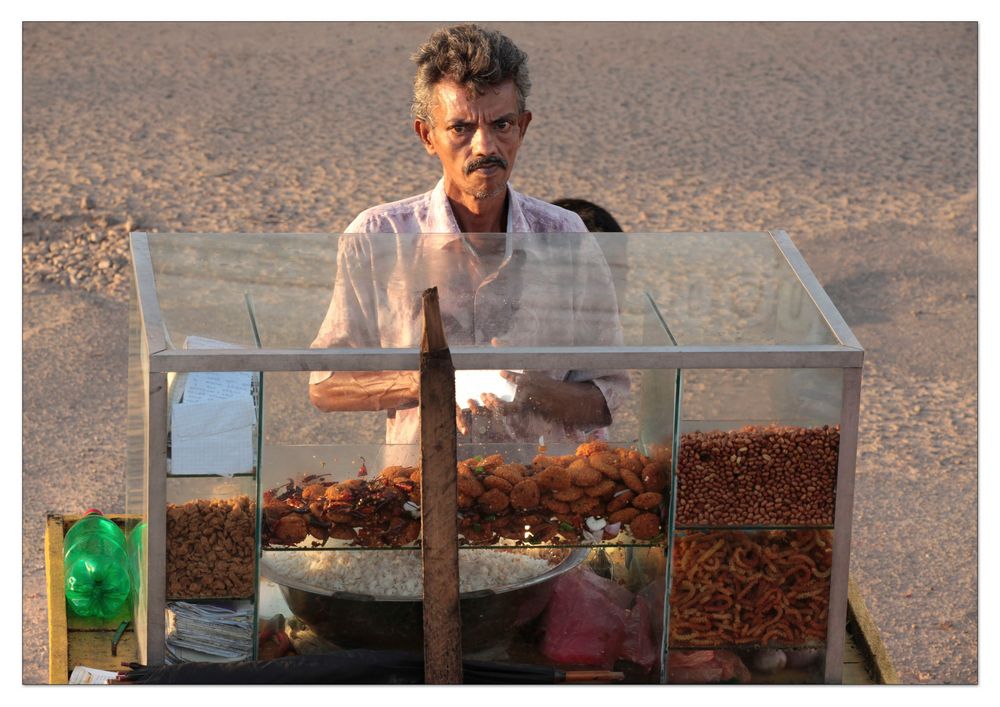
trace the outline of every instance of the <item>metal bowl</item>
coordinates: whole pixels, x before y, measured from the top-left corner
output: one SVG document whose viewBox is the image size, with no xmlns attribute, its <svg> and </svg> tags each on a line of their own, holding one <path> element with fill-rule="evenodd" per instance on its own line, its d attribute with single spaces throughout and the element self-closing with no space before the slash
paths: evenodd
<svg viewBox="0 0 1000 707">
<path fill-rule="evenodd" d="M 303 621 L 319 636 L 343 648 L 421 650 L 423 642 L 422 603 L 420 597 L 384 597 L 329 590 L 282 577 L 273 568 L 261 562 L 261 574 L 278 585 L 292 613 Z M 557 577 L 581 564 L 591 552 L 587 547 L 567 552 L 565 558 L 546 572 L 516 584 L 462 593 L 460 597 L 463 653 L 472 653 L 506 643 L 516 629 L 538 617 L 546 607 Z"/>
</svg>

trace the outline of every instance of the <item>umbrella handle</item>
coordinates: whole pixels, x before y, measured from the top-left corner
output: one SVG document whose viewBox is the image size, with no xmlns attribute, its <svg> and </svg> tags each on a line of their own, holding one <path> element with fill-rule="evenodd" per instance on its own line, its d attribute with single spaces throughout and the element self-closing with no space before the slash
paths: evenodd
<svg viewBox="0 0 1000 707">
<path fill-rule="evenodd" d="M 620 672 L 595 670 L 597 671 L 565 671 L 563 681 L 567 683 L 592 683 L 619 682 L 624 680 L 624 673 Z"/>
</svg>

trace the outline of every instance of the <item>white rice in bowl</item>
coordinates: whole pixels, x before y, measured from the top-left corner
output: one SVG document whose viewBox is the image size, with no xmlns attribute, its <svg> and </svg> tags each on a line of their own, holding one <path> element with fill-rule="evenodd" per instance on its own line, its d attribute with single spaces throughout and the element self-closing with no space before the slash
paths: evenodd
<svg viewBox="0 0 1000 707">
<path fill-rule="evenodd" d="M 263 563 L 270 570 L 267 575 L 280 582 L 279 578 L 331 591 L 340 591 L 382 597 L 416 598 L 422 596 L 422 575 L 420 550 L 365 551 L 298 551 L 264 552 Z M 519 584 L 543 573 L 555 566 L 552 562 L 536 554 L 482 550 L 459 552 L 460 591 L 464 593 Z"/>
</svg>

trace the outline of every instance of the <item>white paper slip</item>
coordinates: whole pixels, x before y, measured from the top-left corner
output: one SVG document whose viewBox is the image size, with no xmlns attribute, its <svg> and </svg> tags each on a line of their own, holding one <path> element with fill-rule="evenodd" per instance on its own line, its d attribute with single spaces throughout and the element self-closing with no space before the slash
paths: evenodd
<svg viewBox="0 0 1000 707">
<path fill-rule="evenodd" d="M 226 476 L 249 473 L 254 470 L 253 457 L 254 438 L 252 428 L 247 427 L 213 435 L 197 437 L 173 437 L 171 449 L 172 456 L 170 473 L 175 475 L 208 474 Z"/>
<path fill-rule="evenodd" d="M 78 685 L 99 685 L 108 684 L 109 681 L 117 678 L 117 673 L 115 672 L 91 668 L 84 666 L 75 666 L 69 678 L 69 684 Z"/>
<path fill-rule="evenodd" d="M 252 372 L 192 372 L 188 374 L 184 388 L 182 401 L 183 405 L 215 401 L 247 399 L 252 401 Z"/>
<path fill-rule="evenodd" d="M 172 423 L 173 441 L 177 442 L 177 437 L 202 437 L 220 434 L 243 428 L 252 427 L 256 421 L 255 407 L 251 398 L 247 399 L 210 401 L 199 403 L 184 403 L 174 406 Z"/>
</svg>

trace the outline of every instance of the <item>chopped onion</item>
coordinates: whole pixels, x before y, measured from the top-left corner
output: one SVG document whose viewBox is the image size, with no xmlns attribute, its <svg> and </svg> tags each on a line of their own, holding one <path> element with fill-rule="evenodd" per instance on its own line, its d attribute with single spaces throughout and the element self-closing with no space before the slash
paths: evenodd
<svg viewBox="0 0 1000 707">
<path fill-rule="evenodd" d="M 597 518 L 592 516 L 587 518 L 585 522 L 588 528 L 592 531 L 596 532 L 601 530 L 607 525 L 607 521 L 602 518 Z"/>
</svg>

